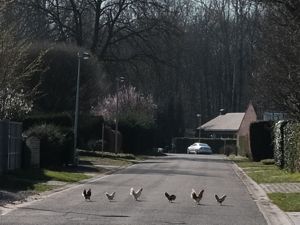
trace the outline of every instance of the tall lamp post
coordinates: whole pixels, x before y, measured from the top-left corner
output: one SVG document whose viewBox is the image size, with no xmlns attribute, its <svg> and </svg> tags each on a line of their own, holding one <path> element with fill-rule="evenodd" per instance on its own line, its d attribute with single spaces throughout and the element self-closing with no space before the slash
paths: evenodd
<svg viewBox="0 0 300 225">
<path fill-rule="evenodd" d="M 78 121 L 78 117 L 79 99 L 80 79 L 81 60 L 81 59 L 85 60 L 89 59 L 90 56 L 89 53 L 85 52 L 79 52 L 77 53 L 78 63 L 77 77 L 76 88 L 76 98 L 75 109 L 74 128 L 74 139 L 73 160 L 73 164 L 76 165 L 78 164 L 77 147 L 77 139 Z"/>
<path fill-rule="evenodd" d="M 123 80 L 126 79 L 123 76 L 116 78 L 117 85 L 116 92 L 116 117 L 115 122 L 116 120 L 115 129 L 115 154 L 119 153 L 118 152 L 118 131 L 119 115 L 119 95 L 120 83 L 125 81 Z"/>
<path fill-rule="evenodd" d="M 201 114 L 197 114 L 196 117 L 197 115 L 198 121 L 199 133 L 198 134 L 199 142 L 201 142 L 201 126 L 202 120 L 201 122 L 202 116 Z"/>
</svg>

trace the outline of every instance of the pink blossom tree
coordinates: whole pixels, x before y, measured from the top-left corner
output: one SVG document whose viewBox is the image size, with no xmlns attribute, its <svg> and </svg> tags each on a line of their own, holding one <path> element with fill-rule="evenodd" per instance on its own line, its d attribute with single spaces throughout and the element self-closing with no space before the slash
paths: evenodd
<svg viewBox="0 0 300 225">
<path fill-rule="evenodd" d="M 135 87 L 131 86 L 125 87 L 124 85 L 116 94 L 107 96 L 103 101 L 99 102 L 92 110 L 93 113 L 97 115 L 102 115 L 106 120 L 110 121 L 114 121 L 116 117 L 117 109 L 117 94 L 118 96 L 118 111 L 120 120 L 130 120 L 140 124 L 146 125 L 154 123 L 157 106 L 154 102 L 152 95 L 145 95 L 137 91 Z"/>
</svg>

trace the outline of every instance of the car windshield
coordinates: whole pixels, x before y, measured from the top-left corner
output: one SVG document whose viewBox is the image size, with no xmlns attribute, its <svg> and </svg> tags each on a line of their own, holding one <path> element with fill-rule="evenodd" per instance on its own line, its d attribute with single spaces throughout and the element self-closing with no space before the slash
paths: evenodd
<svg viewBox="0 0 300 225">
<path fill-rule="evenodd" d="M 205 143 L 195 143 L 191 146 L 203 146 L 207 147 L 209 146 Z"/>
</svg>

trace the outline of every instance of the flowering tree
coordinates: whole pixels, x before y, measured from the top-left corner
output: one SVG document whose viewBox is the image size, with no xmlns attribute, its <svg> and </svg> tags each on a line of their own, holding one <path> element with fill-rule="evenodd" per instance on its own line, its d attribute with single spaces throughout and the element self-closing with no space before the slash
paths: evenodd
<svg viewBox="0 0 300 225">
<path fill-rule="evenodd" d="M 146 125 L 154 123 L 154 119 L 157 106 L 154 102 L 152 95 L 144 95 L 138 92 L 135 87 L 131 86 L 127 87 L 123 87 L 114 95 L 110 95 L 101 102 L 99 102 L 97 106 L 93 108 L 92 112 L 98 115 L 102 115 L 106 120 L 113 121 L 115 120 L 117 111 L 117 94 L 118 96 L 118 108 L 119 116 L 120 120 L 133 120 L 138 123 Z"/>
<path fill-rule="evenodd" d="M 27 83 L 31 81 L 32 75 L 41 70 L 42 60 L 43 54 L 41 54 L 34 59 L 29 59 L 28 54 L 31 44 L 26 40 L 18 40 L 14 32 L 13 25 L 10 23 L 10 27 L 6 24 L 0 23 L 0 99 L 0 119 L 13 119 L 22 117 L 25 114 L 31 111 L 32 107 L 33 97 L 36 93 L 36 88 L 37 84 L 32 88 L 27 88 Z M 6 9 L 2 7 L 0 9 L 0 22 L 1 20 L 1 13 Z"/>
</svg>

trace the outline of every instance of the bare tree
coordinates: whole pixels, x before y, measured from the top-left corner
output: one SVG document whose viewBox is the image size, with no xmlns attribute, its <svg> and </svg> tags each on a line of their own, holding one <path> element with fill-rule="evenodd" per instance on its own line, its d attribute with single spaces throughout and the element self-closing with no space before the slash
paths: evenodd
<svg viewBox="0 0 300 225">
<path fill-rule="evenodd" d="M 296 119 L 300 119 L 300 91 L 299 89 L 300 81 L 299 77 L 300 73 L 300 48 L 299 44 L 300 36 L 300 23 L 299 16 L 300 4 L 300 0 L 291 0 L 289 1 L 261 1 L 263 6 L 265 7 L 264 15 L 265 15 L 262 25 L 262 35 L 263 39 L 258 52 L 258 58 L 260 62 L 259 67 L 255 75 L 257 82 L 257 92 L 266 101 L 261 101 L 265 107 L 273 108 L 287 112 Z"/>
<path fill-rule="evenodd" d="M 15 36 L 14 23 L 11 23 L 9 27 L 4 23 L 0 23 L 0 55 L 1 59 L 0 64 L 0 119 L 18 119 L 32 110 L 34 97 L 37 93 L 38 80 L 31 90 L 27 87 L 26 83 L 32 79 L 32 75 L 42 70 L 42 59 L 46 52 L 40 53 L 33 59 L 27 59 L 28 51 L 31 45 L 28 40 L 18 40 Z M 7 5 L 2 5 L 0 12 L 0 21 L 2 21 L 2 17 Z M 12 1 L 4 1 L 4 3 L 9 3 Z"/>
</svg>

